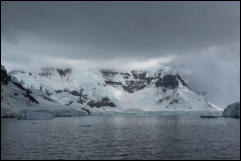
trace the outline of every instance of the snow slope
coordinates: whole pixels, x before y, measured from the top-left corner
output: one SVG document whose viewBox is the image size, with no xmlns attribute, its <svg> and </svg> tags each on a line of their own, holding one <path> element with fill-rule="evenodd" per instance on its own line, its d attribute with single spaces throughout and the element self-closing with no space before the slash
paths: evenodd
<svg viewBox="0 0 241 161">
<path fill-rule="evenodd" d="M 10 77 L 7 73 L 6 69 L 2 66 L 1 71 L 1 116 L 4 117 L 16 117 L 21 111 L 28 110 L 46 110 L 51 112 L 56 116 L 78 116 L 87 115 L 86 111 L 83 110 L 79 108 L 75 109 L 76 108 L 67 108 L 61 104 L 60 104 L 52 99 L 47 95 L 43 92 L 34 88 L 28 89 L 24 87 L 17 81 L 15 77 Z M 27 90 L 29 90 L 29 95 L 27 95 Z"/>
</svg>

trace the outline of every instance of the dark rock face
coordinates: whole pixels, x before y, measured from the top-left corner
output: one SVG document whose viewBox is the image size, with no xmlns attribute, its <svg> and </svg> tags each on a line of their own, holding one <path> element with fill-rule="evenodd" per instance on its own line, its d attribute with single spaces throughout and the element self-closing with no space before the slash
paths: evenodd
<svg viewBox="0 0 241 161">
<path fill-rule="evenodd" d="M 101 72 L 104 78 L 106 79 L 105 84 L 108 85 L 115 86 L 119 86 L 123 88 L 125 90 L 130 93 L 132 93 L 136 91 L 140 90 L 147 86 L 147 85 L 152 79 L 151 80 L 148 76 L 147 78 L 147 72 L 133 71 L 130 72 L 132 73 L 127 73 L 119 72 L 121 73 L 110 71 L 105 70 L 105 71 L 102 70 Z M 118 75 L 116 74 L 120 74 L 125 80 L 125 84 L 124 84 L 121 82 L 117 82 L 113 81 L 114 76 Z M 133 77 L 133 79 L 131 81 L 130 79 L 132 75 Z"/>
<path fill-rule="evenodd" d="M 79 98 L 79 100 L 77 100 L 78 103 L 83 104 L 85 101 L 86 103 L 87 98 L 87 95 L 81 95 Z"/>
<path fill-rule="evenodd" d="M 73 69 L 67 68 L 68 69 L 63 69 L 57 68 L 56 70 L 59 74 L 61 76 L 66 76 L 67 74 L 71 74 L 72 70 Z"/>
<path fill-rule="evenodd" d="M 4 66 L 1 65 L 1 83 L 2 83 L 6 85 L 11 81 L 11 77 L 7 74 L 7 71 Z"/>
<path fill-rule="evenodd" d="M 88 114 L 89 115 L 91 116 L 91 114 L 90 110 L 86 109 L 87 108 L 82 108 L 82 110 L 86 111 Z"/>
<path fill-rule="evenodd" d="M 122 85 L 122 83 L 120 82 L 109 81 L 105 81 L 106 86 L 107 85 L 110 85 L 115 86 Z"/>
<path fill-rule="evenodd" d="M 163 103 L 163 101 L 165 101 L 170 100 L 168 101 L 172 100 L 172 97 L 171 96 L 167 96 L 162 98 L 159 100 L 159 103 Z"/>
<path fill-rule="evenodd" d="M 109 78 L 114 77 L 117 73 L 118 75 L 118 72 L 114 72 L 109 70 L 101 70 L 102 75 L 103 77 L 108 79 Z"/>
<path fill-rule="evenodd" d="M 78 103 L 82 104 L 87 101 L 88 98 L 86 97 L 88 96 L 83 94 L 84 89 L 80 89 L 80 91 L 79 92 L 75 90 L 74 91 L 70 91 L 67 89 L 63 89 L 65 90 L 55 90 L 55 91 L 57 94 L 65 92 L 74 95 L 72 96 L 76 96 L 80 98 L 77 100 L 77 104 Z M 74 102 L 68 102 L 70 103 L 66 104 L 66 105 L 70 105 Z"/>
<path fill-rule="evenodd" d="M 158 78 L 162 77 L 163 73 L 163 70 L 162 69 L 160 70 L 155 74 L 154 79 L 158 79 Z"/>
<path fill-rule="evenodd" d="M 179 83 L 179 82 L 184 86 L 188 87 L 188 86 L 185 81 L 181 78 L 179 74 L 169 74 L 163 75 L 163 70 L 159 70 L 154 76 L 149 76 L 149 73 L 145 71 L 132 71 L 129 73 L 124 73 L 122 72 L 120 73 L 112 71 L 105 70 L 104 72 L 102 69 L 101 73 L 105 79 L 105 85 L 118 86 L 122 87 L 126 92 L 132 93 L 141 90 L 146 87 L 153 84 L 158 88 L 162 88 L 163 92 L 164 92 L 169 89 L 174 89 L 178 87 Z M 125 82 L 117 82 L 113 80 L 116 75 L 118 75 L 118 74 L 123 77 L 124 81 Z"/>
<path fill-rule="evenodd" d="M 225 117 L 240 118 L 240 102 L 235 102 L 237 103 L 234 103 L 226 107 L 223 113 L 224 118 Z"/>
<path fill-rule="evenodd" d="M 25 97 L 27 98 L 33 103 L 39 104 L 39 102 L 29 93 L 33 93 L 31 91 L 27 89 L 26 92 Z"/>
<path fill-rule="evenodd" d="M 4 66 L 1 65 L 1 83 L 5 84 L 6 85 L 10 82 L 11 82 L 16 86 L 22 90 L 26 91 L 26 89 L 21 85 L 22 84 L 17 81 L 13 79 L 13 81 L 9 75 L 8 75 L 7 71 Z"/>
<path fill-rule="evenodd" d="M 66 104 L 64 105 L 69 106 L 74 103 L 74 101 L 70 101 Z"/>
<path fill-rule="evenodd" d="M 145 72 L 131 71 L 132 75 L 133 75 L 134 79 L 141 79 L 142 80 L 146 78 L 146 76 L 147 72 L 143 71 Z"/>
<path fill-rule="evenodd" d="M 176 77 L 176 75 L 166 75 L 162 78 L 159 78 L 155 85 L 157 86 L 155 87 L 163 87 L 169 89 L 174 89 L 178 87 L 177 75 Z"/>
<path fill-rule="evenodd" d="M 42 68 L 42 72 L 39 73 L 39 75 L 43 77 L 47 77 L 53 75 L 53 72 L 57 71 L 58 74 L 62 77 L 66 76 L 67 75 L 72 73 L 72 69 L 70 68 L 63 69 L 59 68 L 48 67 L 46 68 Z"/>
<path fill-rule="evenodd" d="M 187 87 L 188 87 L 187 83 L 181 78 L 179 74 L 177 74 L 178 81 L 179 80 L 180 80 L 182 84 L 183 85 Z"/>
<path fill-rule="evenodd" d="M 122 86 L 124 90 L 128 91 L 129 93 L 133 93 L 134 92 L 142 89 L 147 86 L 145 83 L 145 81 L 128 81 L 126 82 L 127 86 L 124 85 Z"/>
<path fill-rule="evenodd" d="M 97 107 L 98 108 L 107 106 L 112 107 L 116 107 L 116 105 L 107 98 L 103 98 L 102 100 L 98 101 L 91 101 L 86 104 L 92 108 Z"/>
<path fill-rule="evenodd" d="M 57 93 L 62 93 L 64 91 L 62 90 L 55 90 L 56 93 L 59 94 Z"/>
<path fill-rule="evenodd" d="M 69 92 L 73 95 L 76 96 L 80 97 L 79 98 L 77 101 L 78 103 L 83 104 L 85 101 L 86 103 L 87 97 L 88 96 L 83 94 L 84 89 L 80 89 L 80 92 L 76 91 Z"/>
<path fill-rule="evenodd" d="M 48 101 L 52 102 L 56 102 L 49 97 L 46 97 L 44 96 L 43 98 Z"/>
<path fill-rule="evenodd" d="M 168 104 L 175 104 L 179 102 L 179 100 L 175 99 L 174 99 Z"/>
<path fill-rule="evenodd" d="M 121 72 L 120 75 L 122 75 L 124 79 L 128 79 L 132 76 L 128 73 L 125 73 Z"/>
<path fill-rule="evenodd" d="M 19 88 L 24 91 L 26 91 L 26 90 L 22 85 L 22 84 L 12 81 L 13 84 Z"/>
<path fill-rule="evenodd" d="M 71 94 L 75 96 L 80 96 L 81 94 L 77 91 L 72 91 Z"/>
<path fill-rule="evenodd" d="M 53 71 L 56 69 L 49 67 L 47 68 L 42 68 L 42 72 L 38 74 L 41 75 L 39 76 L 46 77 L 51 76 Z"/>
<path fill-rule="evenodd" d="M 78 103 L 83 104 L 85 101 L 86 103 L 87 98 L 88 100 L 87 95 L 84 95 L 83 93 L 83 89 L 81 89 L 81 94 L 79 98 Z"/>
</svg>

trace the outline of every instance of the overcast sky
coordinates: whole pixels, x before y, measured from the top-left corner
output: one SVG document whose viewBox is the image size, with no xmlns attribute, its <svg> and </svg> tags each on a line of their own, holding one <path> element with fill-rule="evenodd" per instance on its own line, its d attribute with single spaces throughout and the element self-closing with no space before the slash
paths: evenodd
<svg viewBox="0 0 241 161">
<path fill-rule="evenodd" d="M 74 66 L 91 66 L 117 68 L 121 69 L 150 67 L 157 66 L 160 62 L 167 61 L 178 69 L 193 88 L 200 92 L 206 92 L 209 99 L 218 105 L 225 106 L 236 100 L 240 100 L 240 2 L 1 2 L 1 56 L 2 62 L 9 70 L 16 69 L 24 69 L 33 70 L 40 66 L 62 64 L 68 64 Z"/>
</svg>

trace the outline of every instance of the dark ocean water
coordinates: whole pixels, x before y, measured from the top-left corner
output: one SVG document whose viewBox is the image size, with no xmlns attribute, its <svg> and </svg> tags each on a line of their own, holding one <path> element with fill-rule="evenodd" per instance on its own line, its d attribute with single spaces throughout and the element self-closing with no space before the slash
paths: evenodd
<svg viewBox="0 0 241 161">
<path fill-rule="evenodd" d="M 90 116 L 92 117 L 66 118 L 56 118 L 52 120 L 30 121 L 11 119 L 1 119 L 1 159 L 240 159 L 240 119 L 223 118 L 213 119 L 203 119 L 193 116 Z"/>
</svg>

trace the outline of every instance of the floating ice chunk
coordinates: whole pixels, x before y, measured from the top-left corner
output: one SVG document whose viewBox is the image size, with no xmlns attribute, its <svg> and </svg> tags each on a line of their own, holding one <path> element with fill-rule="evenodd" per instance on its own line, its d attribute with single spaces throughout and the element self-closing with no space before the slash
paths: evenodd
<svg viewBox="0 0 241 161">
<path fill-rule="evenodd" d="M 83 116 L 87 116 L 88 114 L 87 112 L 82 110 L 80 111 L 81 110 L 71 109 L 61 109 L 59 110 L 54 110 L 53 113 L 55 117 L 74 117 Z"/>
</svg>

